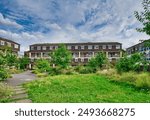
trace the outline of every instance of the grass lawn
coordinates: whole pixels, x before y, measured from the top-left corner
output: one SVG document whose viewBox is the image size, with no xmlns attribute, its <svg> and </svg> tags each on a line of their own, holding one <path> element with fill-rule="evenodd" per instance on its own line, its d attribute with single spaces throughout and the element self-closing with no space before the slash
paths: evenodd
<svg viewBox="0 0 150 120">
<path fill-rule="evenodd" d="M 90 103 L 105 102 L 103 103 L 118 102 L 136 102 L 141 103 L 145 102 L 150 103 L 150 91 L 139 90 L 134 87 L 133 86 L 122 83 L 116 83 L 111 81 L 107 78 L 106 77 L 94 74 L 87 74 L 85 75 L 67 75 L 51 76 L 44 78 L 39 79 L 41 80 L 32 81 L 32 82 L 25 85 L 25 86 L 28 90 L 28 93 L 30 98 L 33 102 L 44 103 L 81 103 L 79 102 L 83 103 L 85 102 Z"/>
</svg>

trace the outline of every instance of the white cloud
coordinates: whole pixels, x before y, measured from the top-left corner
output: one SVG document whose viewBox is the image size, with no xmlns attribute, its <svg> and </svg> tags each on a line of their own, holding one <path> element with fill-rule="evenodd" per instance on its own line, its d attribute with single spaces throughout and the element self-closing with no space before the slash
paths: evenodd
<svg viewBox="0 0 150 120">
<path fill-rule="evenodd" d="M 0 14 L 0 24 L 8 26 L 11 26 L 19 29 L 24 28 L 22 26 L 14 21 L 9 20 L 11 19 L 6 18 L 5 19 L 1 13 Z"/>
<path fill-rule="evenodd" d="M 18 33 L 11 32 L 2 30 L 0 30 L 0 36 L 1 35 L 11 38 L 11 37 L 15 40 L 20 42 L 23 47 L 22 51 L 28 48 L 28 45 L 31 44 L 45 42 L 90 42 L 99 41 L 97 42 L 106 41 L 115 41 L 123 43 L 123 48 L 128 47 L 136 43 L 138 43 L 139 39 L 145 39 L 150 38 L 146 34 L 142 33 L 138 33 L 134 28 L 141 26 L 134 16 L 134 10 L 142 10 L 141 4 L 141 0 L 106 0 L 106 2 L 102 2 L 101 0 L 43 0 L 39 0 L 35 2 L 35 0 L 16 0 L 17 2 L 18 8 L 14 8 L 14 9 L 21 11 L 29 16 L 33 17 L 32 23 L 36 23 L 33 25 L 40 27 L 39 29 L 49 29 L 51 30 L 44 33 L 37 30 Z M 4 19 L 1 14 L 0 19 L 1 22 L 3 18 L 3 23 L 7 21 L 7 23 L 15 24 L 14 26 L 20 25 L 15 22 L 8 19 Z M 20 16 L 17 12 L 14 16 Z M 75 26 L 78 24 L 82 24 L 77 27 Z M 11 13 L 11 17 L 13 17 L 13 13 Z M 31 25 L 27 27 L 32 27 Z"/>
</svg>

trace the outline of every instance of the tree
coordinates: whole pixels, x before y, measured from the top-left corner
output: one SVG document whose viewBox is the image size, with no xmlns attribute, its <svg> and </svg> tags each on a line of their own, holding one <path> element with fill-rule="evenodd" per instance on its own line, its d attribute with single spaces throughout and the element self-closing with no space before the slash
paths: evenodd
<svg viewBox="0 0 150 120">
<path fill-rule="evenodd" d="M 38 59 L 37 61 L 36 59 L 35 65 L 35 69 L 36 69 L 40 72 L 48 72 L 50 68 L 50 64 L 48 60 L 44 59 Z"/>
<path fill-rule="evenodd" d="M 18 65 L 18 59 L 16 55 L 10 52 L 7 52 L 5 56 L 6 64 L 10 67 Z"/>
<path fill-rule="evenodd" d="M 71 62 L 72 58 L 71 52 L 67 50 L 66 46 L 64 44 L 60 44 L 62 45 L 59 45 L 58 49 L 55 50 L 55 51 L 50 54 L 52 64 L 56 64 L 54 65 L 64 68 L 68 67 Z"/>
<path fill-rule="evenodd" d="M 141 32 L 145 32 L 147 35 L 150 35 L 150 0 L 143 0 L 142 5 L 143 5 L 144 11 L 142 12 L 135 11 L 135 14 L 134 12 L 136 19 L 137 17 L 137 20 L 141 22 L 143 24 L 143 28 L 137 28 L 137 31 Z"/>
<path fill-rule="evenodd" d="M 96 57 L 91 58 L 89 62 L 88 61 L 88 66 L 94 69 L 101 68 L 102 68 L 102 66 L 106 61 L 106 55 L 102 52 L 98 52 L 96 56 Z"/>
<path fill-rule="evenodd" d="M 26 69 L 27 65 L 29 64 L 30 60 L 28 57 L 24 57 L 19 59 L 19 63 L 20 69 Z"/>
</svg>

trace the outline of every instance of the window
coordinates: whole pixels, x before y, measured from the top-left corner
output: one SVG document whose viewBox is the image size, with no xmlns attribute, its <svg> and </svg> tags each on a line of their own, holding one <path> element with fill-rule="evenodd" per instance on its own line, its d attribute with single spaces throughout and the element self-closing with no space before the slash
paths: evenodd
<svg viewBox="0 0 150 120">
<path fill-rule="evenodd" d="M 116 49 L 120 49 L 120 45 L 116 45 Z"/>
<path fill-rule="evenodd" d="M 84 48 L 84 46 L 81 46 L 82 51 Z"/>
<path fill-rule="evenodd" d="M 57 47 L 59 46 L 54 46 L 55 49 L 59 48 Z"/>
<path fill-rule="evenodd" d="M 88 45 L 88 49 L 92 49 L 92 45 Z"/>
<path fill-rule="evenodd" d="M 18 49 L 20 47 L 16 44 L 15 43 L 14 48 Z"/>
<path fill-rule="evenodd" d="M 11 47 L 11 43 L 9 42 L 7 42 L 7 44 L 10 48 Z"/>
<path fill-rule="evenodd" d="M 51 49 L 49 50 L 53 50 L 53 46 L 48 47 Z"/>
<path fill-rule="evenodd" d="M 75 62 L 78 62 L 78 58 L 75 58 Z"/>
<path fill-rule="evenodd" d="M 84 62 L 84 58 L 81 58 L 81 62 Z"/>
<path fill-rule="evenodd" d="M 49 57 L 49 54 L 47 53 L 43 53 L 43 57 Z"/>
<path fill-rule="evenodd" d="M 70 44 L 69 46 L 68 44 L 67 49 L 69 49 L 70 51 L 71 47 Z"/>
<path fill-rule="evenodd" d="M 31 50 L 34 50 L 34 46 L 31 46 Z"/>
<path fill-rule="evenodd" d="M 112 49 L 112 45 L 108 45 L 108 49 Z"/>
<path fill-rule="evenodd" d="M 46 46 L 43 46 L 42 49 L 45 50 L 46 50 Z"/>
<path fill-rule="evenodd" d="M 101 46 L 104 48 L 102 49 L 106 49 L 106 45 Z"/>
<path fill-rule="evenodd" d="M 78 49 L 78 46 L 75 46 L 75 49 Z"/>
<path fill-rule="evenodd" d="M 37 46 L 37 50 L 41 50 L 41 46 Z"/>
<path fill-rule="evenodd" d="M 99 49 L 99 47 L 100 46 L 96 45 L 95 44 L 94 49 Z"/>
<path fill-rule="evenodd" d="M 1 41 L 1 45 L 5 45 L 5 42 L 3 41 Z"/>
</svg>

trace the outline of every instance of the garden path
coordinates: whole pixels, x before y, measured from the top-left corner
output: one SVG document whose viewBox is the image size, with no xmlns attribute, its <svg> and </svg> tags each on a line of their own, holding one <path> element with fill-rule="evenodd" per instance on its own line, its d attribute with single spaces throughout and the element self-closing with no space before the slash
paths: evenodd
<svg viewBox="0 0 150 120">
<path fill-rule="evenodd" d="M 25 88 L 23 88 L 22 84 L 36 79 L 36 76 L 32 73 L 30 72 L 32 71 L 25 71 L 25 72 L 17 74 L 13 74 L 12 77 L 12 78 L 7 79 L 6 82 L 8 85 L 13 87 L 14 89 L 14 94 L 12 98 L 13 102 L 12 100 L 12 103 L 31 103 L 33 102 L 29 99 L 26 91 Z"/>
</svg>

